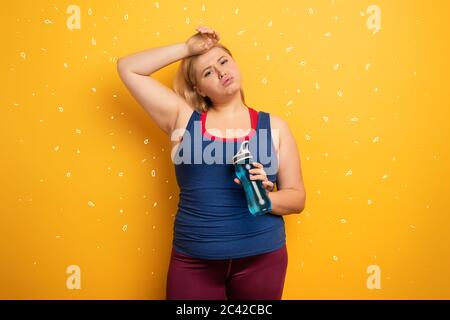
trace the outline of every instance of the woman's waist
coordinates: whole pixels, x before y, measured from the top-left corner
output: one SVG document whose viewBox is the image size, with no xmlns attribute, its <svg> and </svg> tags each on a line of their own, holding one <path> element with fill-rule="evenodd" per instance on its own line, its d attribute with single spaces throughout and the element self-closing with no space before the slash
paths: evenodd
<svg viewBox="0 0 450 320">
<path fill-rule="evenodd" d="M 245 193 L 241 186 L 235 185 L 241 189 L 235 187 L 213 188 L 181 188 L 179 195 L 179 207 L 183 207 L 193 209 L 217 210 L 220 211 L 221 209 L 228 210 L 237 210 L 245 208 L 248 206 Z"/>
<path fill-rule="evenodd" d="M 206 211 L 195 211 L 179 209 L 175 217 L 174 226 L 175 231 L 188 234 L 206 235 L 215 236 L 221 235 L 238 236 L 253 236 L 260 233 L 268 232 L 277 228 L 284 227 L 284 220 L 279 216 L 268 214 L 257 216 L 253 216 L 248 209 L 232 211 L 221 213 Z"/>
</svg>

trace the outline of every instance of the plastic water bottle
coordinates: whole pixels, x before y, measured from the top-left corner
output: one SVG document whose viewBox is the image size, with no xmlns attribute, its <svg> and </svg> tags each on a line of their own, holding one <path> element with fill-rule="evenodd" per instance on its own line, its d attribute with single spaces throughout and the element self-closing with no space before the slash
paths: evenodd
<svg viewBox="0 0 450 320">
<path fill-rule="evenodd" d="M 239 150 L 233 158 L 233 162 L 235 169 L 235 175 L 240 181 L 244 189 L 249 209 L 252 215 L 256 216 L 265 214 L 272 210 L 272 204 L 263 185 L 261 180 L 251 180 L 248 170 L 256 167 L 251 164 L 253 157 L 248 148 L 248 142 L 246 139 L 241 145 Z"/>
</svg>

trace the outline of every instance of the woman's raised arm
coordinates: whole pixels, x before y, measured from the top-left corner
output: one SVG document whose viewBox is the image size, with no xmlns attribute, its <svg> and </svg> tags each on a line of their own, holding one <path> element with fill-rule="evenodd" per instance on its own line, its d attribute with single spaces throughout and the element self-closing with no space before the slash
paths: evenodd
<svg viewBox="0 0 450 320">
<path fill-rule="evenodd" d="M 198 32 L 190 37 L 187 41 L 161 47 L 153 48 L 138 52 L 118 59 L 117 64 L 117 70 L 122 80 L 130 92 L 143 107 L 161 129 L 170 136 L 175 127 L 181 108 L 190 111 L 194 110 L 184 99 L 171 89 L 149 76 L 160 69 L 174 62 L 189 56 L 203 53 L 210 49 L 215 43 L 220 40 L 220 36 L 217 32 L 210 28 L 205 26 L 200 26 L 196 28 Z"/>
<path fill-rule="evenodd" d="M 180 108 L 191 108 L 182 97 L 175 93 L 174 91 L 148 75 L 150 75 L 165 66 L 190 55 L 189 48 L 186 43 L 178 43 L 171 45 L 150 49 L 132 54 L 118 59 L 117 64 L 117 70 L 121 79 L 132 95 L 146 111 L 161 129 L 169 136 L 174 129 Z"/>
</svg>

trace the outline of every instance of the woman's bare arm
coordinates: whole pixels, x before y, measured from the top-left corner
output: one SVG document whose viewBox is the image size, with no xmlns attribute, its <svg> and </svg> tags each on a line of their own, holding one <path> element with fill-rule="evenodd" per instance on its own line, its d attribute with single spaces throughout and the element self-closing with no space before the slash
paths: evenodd
<svg viewBox="0 0 450 320">
<path fill-rule="evenodd" d="M 117 64 L 126 69 L 140 75 L 147 76 L 176 61 L 189 56 L 188 45 L 184 42 L 174 44 L 160 47 L 152 48 L 125 56 L 118 59 Z"/>
<path fill-rule="evenodd" d="M 174 62 L 190 55 L 188 45 L 183 42 L 176 44 L 144 50 L 118 59 L 117 64 L 117 70 L 121 79 L 132 95 L 140 104 L 163 131 L 170 136 L 175 127 L 176 122 L 181 108 L 188 108 L 193 110 L 184 99 L 174 92 L 174 91 L 153 78 L 149 75 Z"/>
<path fill-rule="evenodd" d="M 279 130 L 279 168 L 277 180 L 277 191 L 268 193 L 272 203 L 272 209 L 271 213 L 277 215 L 285 215 L 295 213 L 301 213 L 305 208 L 306 195 L 301 168 L 301 163 L 298 150 L 295 139 L 287 124 L 283 119 L 270 114 L 271 124 L 272 128 Z"/>
</svg>

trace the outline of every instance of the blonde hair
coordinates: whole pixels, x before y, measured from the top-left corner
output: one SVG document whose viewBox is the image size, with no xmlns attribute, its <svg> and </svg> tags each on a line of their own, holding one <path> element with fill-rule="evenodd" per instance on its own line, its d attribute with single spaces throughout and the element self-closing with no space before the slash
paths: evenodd
<svg viewBox="0 0 450 320">
<path fill-rule="evenodd" d="M 181 60 L 180 65 L 176 73 L 173 83 L 173 90 L 179 95 L 186 100 L 186 102 L 196 110 L 201 113 L 204 111 L 206 111 L 213 106 L 212 102 L 209 97 L 202 97 L 194 88 L 197 84 L 195 73 L 194 64 L 200 55 L 191 55 Z M 213 47 L 218 47 L 224 50 L 232 57 L 230 50 L 220 43 L 216 43 Z M 240 89 L 242 101 L 245 105 L 245 101 L 243 89 Z"/>
</svg>

